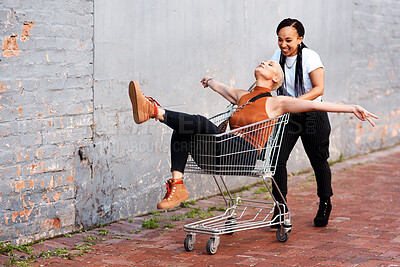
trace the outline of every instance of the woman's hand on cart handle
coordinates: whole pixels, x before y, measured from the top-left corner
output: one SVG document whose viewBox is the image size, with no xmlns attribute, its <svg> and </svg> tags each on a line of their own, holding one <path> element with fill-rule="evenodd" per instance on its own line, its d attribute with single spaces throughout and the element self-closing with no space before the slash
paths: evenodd
<svg viewBox="0 0 400 267">
<path fill-rule="evenodd" d="M 215 78 L 208 76 L 204 76 L 206 77 L 202 78 L 201 82 L 204 88 L 208 87 L 209 85 L 209 83 L 208 85 L 209 81 L 214 79 Z"/>
<path fill-rule="evenodd" d="M 376 125 L 372 122 L 371 117 L 377 119 L 379 119 L 380 118 L 376 115 L 372 113 L 371 113 L 364 108 L 358 105 L 354 105 L 354 109 L 353 112 L 356 117 L 362 121 L 368 121 L 374 128 L 375 126 Z"/>
</svg>

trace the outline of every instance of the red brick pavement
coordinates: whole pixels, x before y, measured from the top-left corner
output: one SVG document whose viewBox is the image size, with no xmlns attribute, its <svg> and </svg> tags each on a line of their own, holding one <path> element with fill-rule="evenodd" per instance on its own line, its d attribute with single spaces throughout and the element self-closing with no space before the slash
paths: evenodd
<svg viewBox="0 0 400 267">
<path fill-rule="evenodd" d="M 316 196 L 316 186 L 311 172 L 290 177 L 288 201 L 291 209 L 293 227 L 288 241 L 284 243 L 278 242 L 274 231 L 266 228 L 240 232 L 227 236 L 221 236 L 221 242 L 215 255 L 208 255 L 205 248 L 209 236 L 199 235 L 194 250 L 190 252 L 185 251 L 183 245 L 185 234 L 182 230 L 182 225 L 197 219 L 187 219 L 183 221 L 173 221 L 168 218 L 172 215 L 179 215 L 187 212 L 190 208 L 180 208 L 173 211 L 162 213 L 159 217 L 168 219 L 158 223 L 162 226 L 171 222 L 176 228 L 145 230 L 135 233 L 131 231 L 141 228 L 142 220 L 151 216 L 134 218 L 134 222 L 120 221 L 99 229 L 95 229 L 68 237 L 57 238 L 33 245 L 34 251 L 64 247 L 73 253 L 79 252 L 71 249 L 74 244 L 92 242 L 90 251 L 69 261 L 59 257 L 41 258 L 30 265 L 37 266 L 190 266 L 312 266 L 316 265 L 329 266 L 400 266 L 400 146 L 386 150 L 372 153 L 337 163 L 332 166 L 334 195 L 332 199 L 333 208 L 329 225 L 324 228 L 314 228 L 312 221 L 318 207 L 318 200 Z M 222 206 L 221 198 L 213 197 L 206 200 L 197 201 L 196 207 L 205 208 L 211 205 Z M 266 195 L 254 194 L 255 186 L 249 190 L 241 192 L 242 196 L 261 198 Z M 99 236 L 101 229 L 110 231 L 107 236 Z M 5 262 L 7 257 L 0 257 L 0 262 Z M 89 240 L 88 236 L 100 239 Z"/>
</svg>

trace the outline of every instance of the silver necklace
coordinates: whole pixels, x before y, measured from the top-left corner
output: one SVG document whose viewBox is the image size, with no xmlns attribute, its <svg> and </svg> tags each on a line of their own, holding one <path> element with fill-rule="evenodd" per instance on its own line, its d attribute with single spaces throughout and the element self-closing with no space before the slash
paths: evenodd
<svg viewBox="0 0 400 267">
<path fill-rule="evenodd" d="M 288 69 L 291 69 L 293 67 L 297 60 L 297 57 L 293 62 L 291 66 L 290 67 L 287 63 L 287 62 L 286 60 L 285 64 Z"/>
</svg>

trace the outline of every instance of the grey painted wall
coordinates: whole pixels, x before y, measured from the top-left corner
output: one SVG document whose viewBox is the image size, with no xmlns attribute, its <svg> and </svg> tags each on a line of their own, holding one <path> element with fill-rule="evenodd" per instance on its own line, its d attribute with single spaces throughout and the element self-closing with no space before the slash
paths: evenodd
<svg viewBox="0 0 400 267">
<path fill-rule="evenodd" d="M 199 81 L 203 75 L 210 75 L 237 88 L 248 88 L 254 81 L 253 71 L 260 61 L 271 57 L 277 46 L 276 27 L 282 18 L 292 16 L 302 20 L 307 28 L 306 43 L 320 53 L 326 65 L 327 77 L 348 76 L 350 67 L 352 3 L 348 1 L 306 1 L 306 6 L 289 1 L 177 1 L 95 1 L 95 63 L 94 76 L 95 80 L 94 113 L 96 129 L 95 142 L 97 149 L 95 166 L 107 166 L 94 172 L 95 177 L 112 188 L 98 206 L 111 202 L 115 204 L 113 214 L 119 213 L 124 217 L 154 209 L 164 194 L 163 182 L 170 177 L 169 168 L 170 161 L 168 148 L 171 130 L 159 122 L 151 121 L 141 125 L 135 125 L 132 120 L 132 112 L 127 93 L 128 82 L 132 79 L 139 80 L 145 94 L 155 97 L 165 108 L 210 116 L 223 110 L 228 103 L 209 89 L 203 89 Z M 194 198 L 217 191 L 209 177 L 191 176 L 186 177 L 190 196 Z M 303 150 L 296 149 L 289 169 L 294 171 L 306 167 Z M 327 79 L 327 88 L 345 88 L 345 80 Z M 237 187 L 253 181 L 242 179 L 235 180 L 229 179 L 232 185 Z M 342 47 L 340 55 L 330 51 L 338 51 L 338 47 Z M 109 161 L 113 162 L 112 166 L 106 165 Z M 334 66 L 347 66 L 338 68 Z"/>
<path fill-rule="evenodd" d="M 205 75 L 211 75 L 221 81 L 238 88 L 246 88 L 254 82 L 253 69 L 261 60 L 268 59 L 277 47 L 276 26 L 284 17 L 296 17 L 304 23 L 306 30 L 305 43 L 319 53 L 325 66 L 325 101 L 360 103 L 381 117 L 374 129 L 346 114 L 332 114 L 331 160 L 338 159 L 341 153 L 346 157 L 395 144 L 400 141 L 399 132 L 399 64 L 394 63 L 400 54 L 399 1 L 347 0 L 268 1 L 260 0 L 245 1 L 177 0 L 124 0 L 17 1 L 5 0 L 0 3 L 0 37 L 2 44 L 0 73 L 0 241 L 9 240 L 22 243 L 120 219 L 128 218 L 153 210 L 165 192 L 164 183 L 169 177 L 169 141 L 172 131 L 160 122 L 150 121 L 140 125 L 134 124 L 127 91 L 128 81 L 138 79 L 145 94 L 154 97 L 166 108 L 209 116 L 223 110 L 228 103 L 209 89 L 201 88 L 200 79 Z M 209 176 L 186 175 L 186 183 L 192 199 L 216 193 L 216 188 Z M 290 158 L 289 170 L 294 172 L 310 167 L 300 142 Z M 232 188 L 258 181 L 239 178 L 228 179 Z"/>
</svg>

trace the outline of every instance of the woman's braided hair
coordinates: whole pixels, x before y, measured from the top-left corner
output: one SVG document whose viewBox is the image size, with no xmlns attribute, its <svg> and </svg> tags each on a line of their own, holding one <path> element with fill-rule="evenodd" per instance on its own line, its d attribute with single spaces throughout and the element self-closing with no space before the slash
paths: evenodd
<svg viewBox="0 0 400 267">
<path fill-rule="evenodd" d="M 295 91 L 296 97 L 305 94 L 304 84 L 303 79 L 302 56 L 302 49 L 307 47 L 302 41 L 298 46 L 297 56 L 297 60 L 295 72 Z M 282 28 L 290 26 L 296 28 L 299 37 L 304 37 L 305 33 L 305 30 L 300 20 L 288 18 L 281 21 L 277 27 L 276 32 L 277 36 Z M 281 52 L 280 60 L 279 62 L 284 72 L 285 71 L 285 67 L 286 57 Z M 284 91 L 284 85 L 282 85 L 277 91 L 279 95 L 285 95 L 288 93 Z"/>
</svg>

